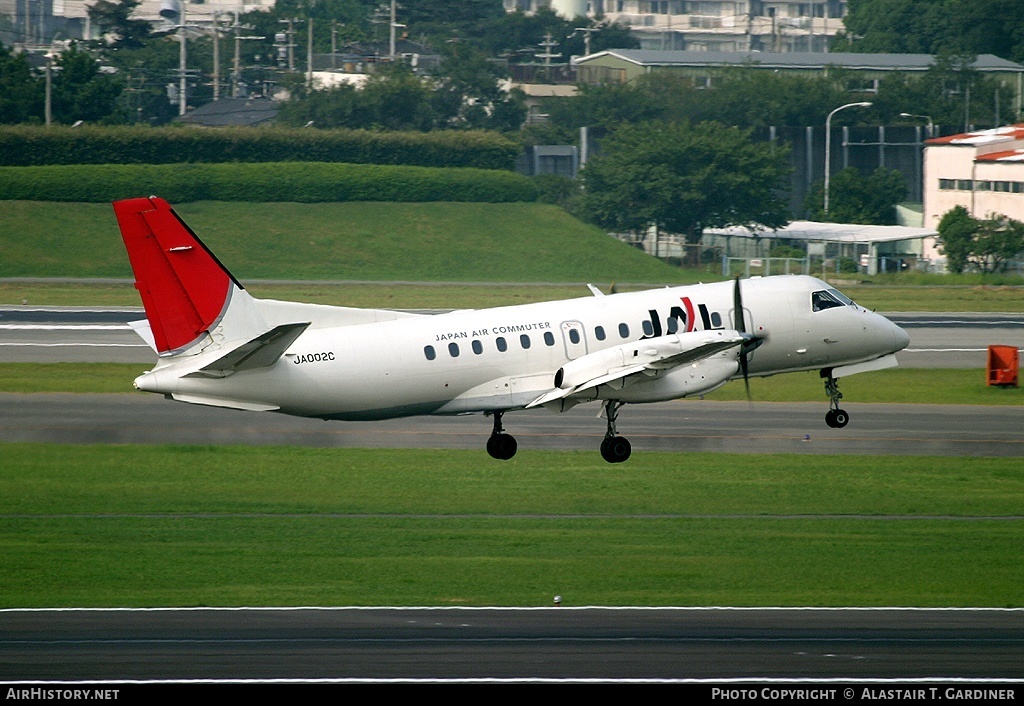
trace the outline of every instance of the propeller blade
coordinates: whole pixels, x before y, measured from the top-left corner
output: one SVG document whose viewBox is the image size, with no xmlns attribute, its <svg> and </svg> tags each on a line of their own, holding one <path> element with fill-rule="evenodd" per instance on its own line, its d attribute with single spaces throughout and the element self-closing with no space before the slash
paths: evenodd
<svg viewBox="0 0 1024 706">
<path fill-rule="evenodd" d="M 734 294 L 734 328 L 741 333 L 746 333 L 745 325 L 740 280 L 739 276 L 735 277 Z M 747 344 L 745 343 L 740 346 L 739 353 L 739 364 L 743 376 L 748 402 L 752 402 L 752 397 L 749 379 L 749 368 L 747 354 Z"/>
<path fill-rule="evenodd" d="M 734 328 L 741 333 L 746 333 L 743 310 L 740 283 L 740 276 L 735 277 L 734 294 Z"/>
</svg>

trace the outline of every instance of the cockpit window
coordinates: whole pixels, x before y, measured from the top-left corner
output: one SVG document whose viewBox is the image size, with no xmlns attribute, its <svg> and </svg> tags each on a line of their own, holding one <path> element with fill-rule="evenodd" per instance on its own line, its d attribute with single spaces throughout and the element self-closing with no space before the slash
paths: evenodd
<svg viewBox="0 0 1024 706">
<path fill-rule="evenodd" d="M 855 303 L 836 289 L 829 289 L 827 290 L 816 291 L 812 293 L 812 310 L 816 312 L 835 307 L 849 306 Z"/>
</svg>

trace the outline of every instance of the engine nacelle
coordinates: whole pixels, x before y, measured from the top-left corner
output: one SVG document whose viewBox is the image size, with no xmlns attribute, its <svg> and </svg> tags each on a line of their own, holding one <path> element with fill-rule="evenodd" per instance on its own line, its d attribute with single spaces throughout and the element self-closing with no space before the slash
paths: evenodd
<svg viewBox="0 0 1024 706">
<path fill-rule="evenodd" d="M 599 391 L 599 397 L 632 403 L 661 402 L 706 393 L 718 388 L 738 373 L 739 365 L 736 356 L 724 353 L 665 371 L 659 371 L 652 377 L 645 379 L 641 375 L 636 382 L 619 390 Z"/>
<path fill-rule="evenodd" d="M 582 356 L 566 364 L 555 374 L 554 387 L 569 391 L 597 378 L 639 365 L 657 368 L 663 365 L 668 368 L 675 368 L 679 356 L 696 351 L 705 351 L 709 354 L 737 345 L 742 341 L 741 334 L 730 330 L 712 330 L 676 334 L 626 343 Z"/>
</svg>

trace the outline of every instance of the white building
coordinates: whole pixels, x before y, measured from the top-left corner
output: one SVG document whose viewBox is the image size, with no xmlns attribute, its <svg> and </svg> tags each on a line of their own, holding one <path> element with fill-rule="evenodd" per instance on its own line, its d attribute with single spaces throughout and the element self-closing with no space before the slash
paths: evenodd
<svg viewBox="0 0 1024 706">
<path fill-rule="evenodd" d="M 96 0 L 0 0 L 0 13 L 9 16 L 12 26 L 12 35 L 8 42 L 36 46 L 50 45 L 58 34 L 60 39 L 77 38 L 98 39 L 98 29 L 91 26 L 88 16 L 88 10 Z M 204 25 L 212 24 L 214 14 L 223 15 L 269 9 L 274 6 L 275 0 L 207 0 L 196 2 L 186 0 L 188 21 Z M 151 22 L 156 30 L 171 28 L 172 24 L 162 18 L 159 12 L 169 0 L 143 0 L 131 17 Z"/>
<path fill-rule="evenodd" d="M 995 212 L 1024 222 L 1024 123 L 995 129 L 983 130 L 927 140 L 924 155 L 924 227 L 935 228 L 944 214 L 956 206 L 964 206 L 975 218 L 984 218 Z"/>
<path fill-rule="evenodd" d="M 842 29 L 848 0 L 806 0 L 802 2 L 783 0 L 590 0 L 586 2 L 567 0 L 503 0 L 507 12 L 530 12 L 549 7 L 562 15 L 565 7 L 585 4 L 587 16 L 602 15 L 611 21 L 629 25 L 643 49 L 733 52 L 742 51 L 799 52 L 827 52 L 830 39 Z"/>
</svg>

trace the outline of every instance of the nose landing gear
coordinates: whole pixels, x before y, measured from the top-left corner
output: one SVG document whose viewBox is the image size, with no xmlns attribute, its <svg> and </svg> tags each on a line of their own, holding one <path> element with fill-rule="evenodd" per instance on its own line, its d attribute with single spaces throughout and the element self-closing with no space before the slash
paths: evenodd
<svg viewBox="0 0 1024 706">
<path fill-rule="evenodd" d="M 830 401 L 830 408 L 825 417 L 826 424 L 832 428 L 844 428 L 849 422 L 849 414 L 844 410 L 839 407 L 839 402 L 843 396 L 838 387 L 838 380 L 832 377 L 832 369 L 826 369 L 821 371 L 822 377 L 826 378 L 825 383 L 825 389 Z"/>
<path fill-rule="evenodd" d="M 501 421 L 504 412 L 493 412 L 494 421 L 492 432 L 487 442 L 486 447 L 488 453 L 491 457 L 501 460 L 509 460 L 516 454 L 517 448 L 517 440 L 512 436 L 504 432 Z"/>
</svg>

